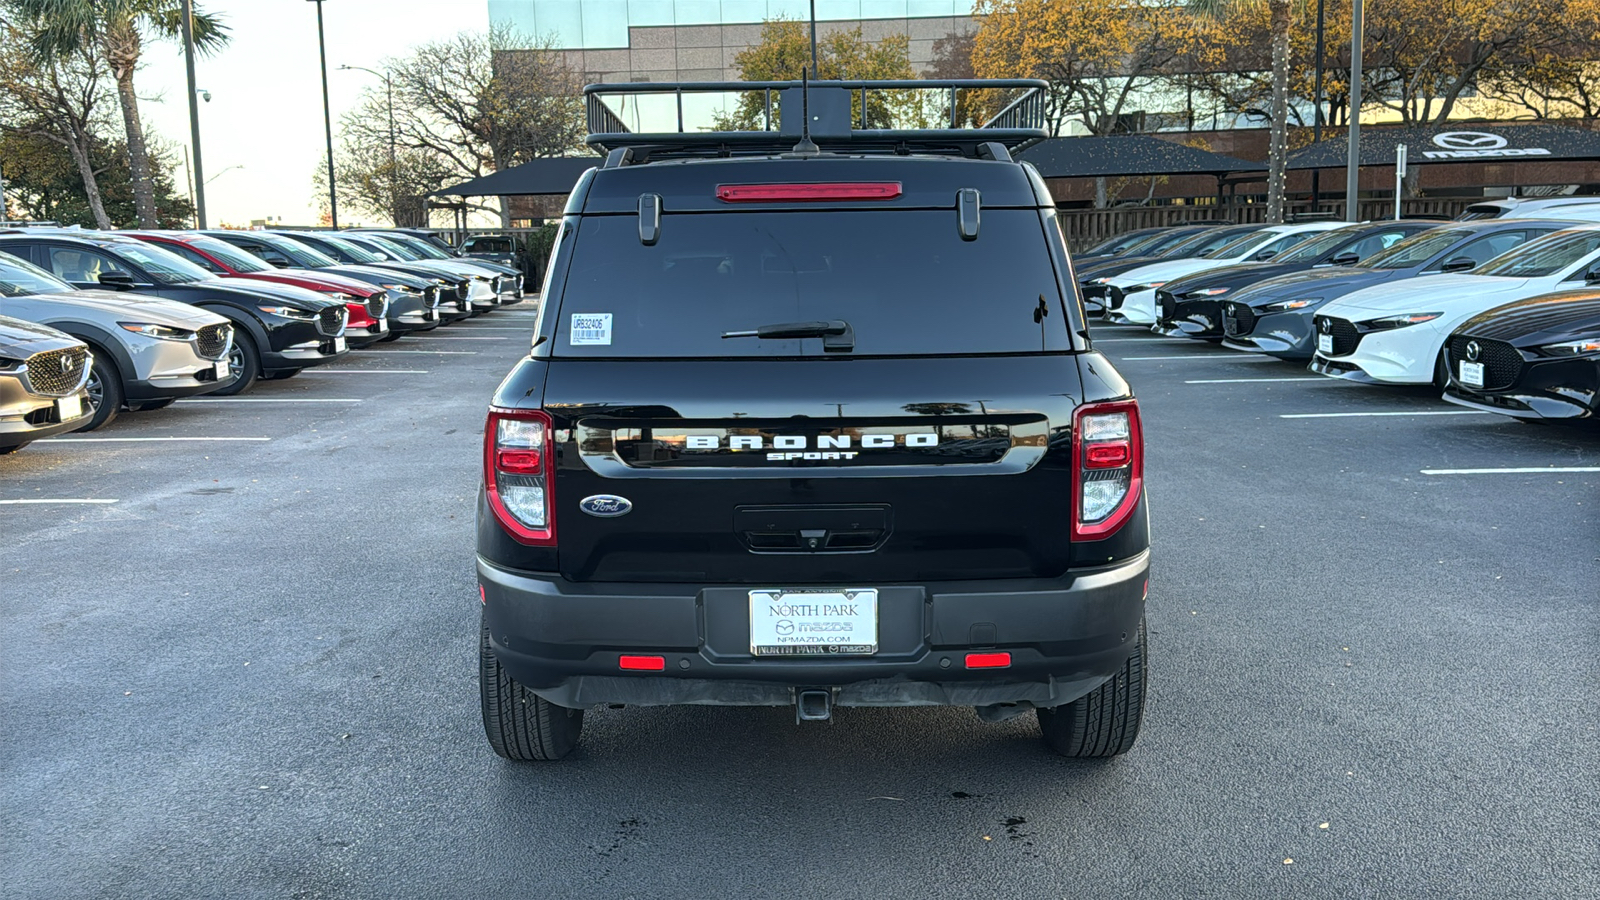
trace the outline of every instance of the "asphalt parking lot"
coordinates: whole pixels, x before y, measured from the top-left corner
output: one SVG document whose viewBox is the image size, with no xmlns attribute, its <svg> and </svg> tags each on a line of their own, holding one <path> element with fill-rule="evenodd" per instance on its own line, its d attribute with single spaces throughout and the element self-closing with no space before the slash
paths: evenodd
<svg viewBox="0 0 1600 900">
<path fill-rule="evenodd" d="M 478 719 L 473 523 L 483 408 L 494 385 L 526 348 L 534 310 L 511 309 L 256 388 L 246 398 L 182 401 L 160 413 L 126 415 L 102 432 L 41 442 L 0 461 L 0 565 L 6 587 L 0 631 L 0 894 L 16 898 L 608 896 L 621 897 L 1600 897 L 1599 748 L 1600 433 L 1534 426 L 1446 405 L 1430 393 L 1335 383 L 1288 364 L 1108 326 L 1095 335 L 1142 398 L 1156 559 L 1150 601 L 1152 690 L 1142 740 L 1129 755 L 1107 762 L 1071 762 L 1048 754 L 1030 716 L 991 726 L 966 709 L 840 710 L 834 724 L 796 727 L 791 709 L 603 709 L 592 713 L 575 757 L 554 765 L 510 765 L 489 752 Z"/>
</svg>

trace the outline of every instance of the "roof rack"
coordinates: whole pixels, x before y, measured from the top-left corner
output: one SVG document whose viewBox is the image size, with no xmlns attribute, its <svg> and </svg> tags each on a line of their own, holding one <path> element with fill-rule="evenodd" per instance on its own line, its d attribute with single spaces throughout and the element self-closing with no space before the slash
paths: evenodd
<svg viewBox="0 0 1600 900">
<path fill-rule="evenodd" d="M 584 87 L 590 146 L 608 154 L 606 168 L 642 163 L 651 159 L 769 154 L 794 150 L 798 141 L 808 136 L 822 152 L 906 154 L 915 152 L 1009 159 L 1011 154 L 1046 138 L 1045 97 L 1047 82 L 1034 79 L 921 79 L 873 81 L 788 81 L 593 84 Z M 692 130 L 685 125 L 684 97 L 732 94 L 758 99 L 761 128 L 750 130 Z M 949 128 L 869 128 L 869 98 L 891 92 L 890 98 L 905 103 L 913 91 L 928 92 L 916 100 L 925 110 L 937 109 L 939 118 L 949 115 Z M 675 99 L 676 130 L 636 133 L 628 128 L 606 98 L 670 95 Z M 1022 92 L 978 128 L 958 127 L 963 92 L 1017 92 Z"/>
</svg>

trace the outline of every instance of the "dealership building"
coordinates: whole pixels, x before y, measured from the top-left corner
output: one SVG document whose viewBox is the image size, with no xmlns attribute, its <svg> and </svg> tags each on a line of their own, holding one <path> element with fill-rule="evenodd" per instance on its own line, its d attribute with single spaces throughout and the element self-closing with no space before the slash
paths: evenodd
<svg viewBox="0 0 1600 900">
<path fill-rule="evenodd" d="M 810 20 L 810 0 L 487 0 L 491 27 L 507 27 L 522 35 L 553 40 L 587 82 L 671 82 L 739 80 L 735 57 L 759 41 L 762 23 L 773 19 Z M 875 42 L 898 33 L 907 37 L 912 66 L 924 71 L 934 59 L 934 43 L 950 34 L 973 30 L 972 0 L 815 0 L 819 36 L 833 29 L 861 29 L 865 40 Z"/>
</svg>

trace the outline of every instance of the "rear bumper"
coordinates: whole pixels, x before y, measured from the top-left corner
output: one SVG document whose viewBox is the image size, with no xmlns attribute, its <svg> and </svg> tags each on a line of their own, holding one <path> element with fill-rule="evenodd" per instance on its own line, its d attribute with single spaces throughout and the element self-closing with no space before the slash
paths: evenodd
<svg viewBox="0 0 1600 900">
<path fill-rule="evenodd" d="M 493 652 L 514 679 L 548 701 L 577 709 L 604 702 L 643 705 L 791 705 L 798 689 L 828 689 L 840 706 L 884 706 L 1021 704 L 1049 708 L 1074 701 L 1113 676 L 1127 660 L 1144 610 L 1149 551 L 1114 566 L 1075 572 L 1061 578 L 879 586 L 879 652 L 871 657 L 775 658 L 750 654 L 748 590 L 761 585 L 708 587 L 685 584 L 575 583 L 554 574 L 510 572 L 478 558 L 478 571 Z M 618 667 L 623 653 L 664 656 L 665 672 L 627 673 Z M 1010 651 L 1010 667 L 966 670 L 966 651 Z"/>
</svg>

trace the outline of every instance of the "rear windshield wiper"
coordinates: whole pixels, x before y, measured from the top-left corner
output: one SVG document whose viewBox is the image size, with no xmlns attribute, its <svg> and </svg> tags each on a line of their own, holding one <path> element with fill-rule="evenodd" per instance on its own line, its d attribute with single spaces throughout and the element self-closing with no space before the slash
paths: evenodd
<svg viewBox="0 0 1600 900">
<path fill-rule="evenodd" d="M 854 346 L 854 332 L 850 324 L 842 320 L 832 320 L 775 324 L 760 326 L 754 330 L 724 332 L 722 339 L 750 337 L 761 339 L 788 339 L 822 337 L 824 352 L 850 352 Z"/>
</svg>

